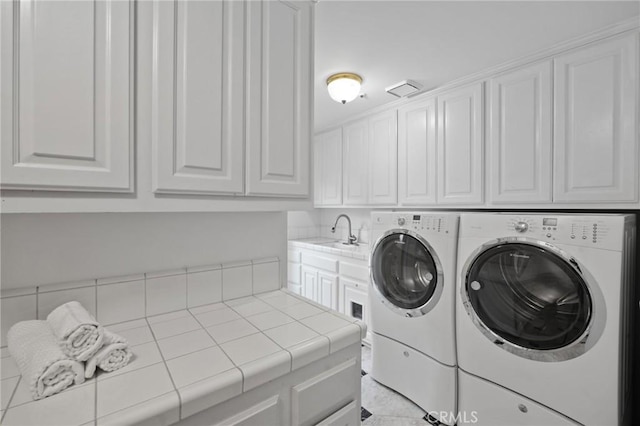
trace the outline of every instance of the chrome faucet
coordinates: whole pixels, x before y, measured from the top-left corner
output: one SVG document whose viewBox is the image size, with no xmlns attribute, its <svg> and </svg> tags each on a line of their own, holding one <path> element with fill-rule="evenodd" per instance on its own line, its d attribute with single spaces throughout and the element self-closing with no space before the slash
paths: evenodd
<svg viewBox="0 0 640 426">
<path fill-rule="evenodd" d="M 339 219 L 343 217 L 347 219 L 348 225 L 348 236 L 347 241 L 342 244 L 351 245 L 357 245 L 356 240 L 357 242 L 357 237 L 356 237 L 352 234 L 352 230 L 351 221 L 348 215 L 344 214 L 340 214 L 336 219 L 336 220 L 333 227 L 332 227 L 330 232 L 335 233 L 337 223 L 338 223 Z"/>
</svg>

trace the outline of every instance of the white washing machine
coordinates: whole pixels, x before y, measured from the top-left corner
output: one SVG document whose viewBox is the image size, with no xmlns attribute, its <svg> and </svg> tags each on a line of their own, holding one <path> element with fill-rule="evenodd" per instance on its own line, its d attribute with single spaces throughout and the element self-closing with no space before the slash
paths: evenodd
<svg viewBox="0 0 640 426">
<path fill-rule="evenodd" d="M 455 271 L 457 236 L 459 216 L 453 213 L 397 212 L 372 212 L 371 217 L 373 242 L 370 261 L 371 272 L 370 315 L 372 338 L 372 378 L 406 396 L 438 420 L 450 425 L 448 420 L 456 410 L 456 382 L 455 317 Z"/>
<path fill-rule="evenodd" d="M 610 425 L 621 424 L 628 411 L 630 377 L 629 364 L 631 289 L 634 268 L 635 217 L 630 215 L 491 214 L 461 214 L 458 249 L 458 281 L 456 323 L 459 375 L 458 404 L 460 412 L 476 419 L 477 425 L 536 425 L 563 424 Z"/>
</svg>

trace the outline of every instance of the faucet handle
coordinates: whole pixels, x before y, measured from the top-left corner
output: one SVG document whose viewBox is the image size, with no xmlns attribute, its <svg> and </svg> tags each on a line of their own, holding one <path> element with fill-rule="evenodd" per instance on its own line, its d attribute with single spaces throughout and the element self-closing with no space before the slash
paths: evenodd
<svg viewBox="0 0 640 426">
<path fill-rule="evenodd" d="M 349 243 L 351 244 L 355 244 L 357 240 L 357 237 L 354 235 L 350 235 L 348 238 Z"/>
</svg>

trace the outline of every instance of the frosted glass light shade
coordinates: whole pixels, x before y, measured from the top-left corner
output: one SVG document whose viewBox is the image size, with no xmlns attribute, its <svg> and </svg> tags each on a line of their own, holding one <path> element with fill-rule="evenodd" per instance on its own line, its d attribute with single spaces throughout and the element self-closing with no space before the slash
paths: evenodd
<svg viewBox="0 0 640 426">
<path fill-rule="evenodd" d="M 362 79 L 359 75 L 351 73 L 339 73 L 331 76 L 327 79 L 328 92 L 332 99 L 340 103 L 344 104 L 353 100 L 359 95 Z"/>
</svg>

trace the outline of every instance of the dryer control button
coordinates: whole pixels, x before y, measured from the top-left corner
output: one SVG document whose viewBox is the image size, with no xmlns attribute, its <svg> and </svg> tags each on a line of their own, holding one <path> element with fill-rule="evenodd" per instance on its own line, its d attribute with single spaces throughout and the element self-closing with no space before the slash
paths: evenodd
<svg viewBox="0 0 640 426">
<path fill-rule="evenodd" d="M 521 233 L 527 231 L 529 227 L 528 223 L 524 222 L 525 221 L 520 221 L 516 223 L 515 223 L 514 227 L 516 231 Z"/>
<path fill-rule="evenodd" d="M 519 404 L 518 407 L 518 408 L 522 413 L 526 413 L 528 412 L 528 408 L 523 404 Z"/>
<path fill-rule="evenodd" d="M 470 285 L 472 289 L 476 291 L 481 289 L 482 286 L 481 285 L 478 281 L 472 281 Z"/>
<path fill-rule="evenodd" d="M 405 223 L 405 219 L 403 217 L 399 217 L 397 221 L 398 225 L 403 226 Z"/>
</svg>

